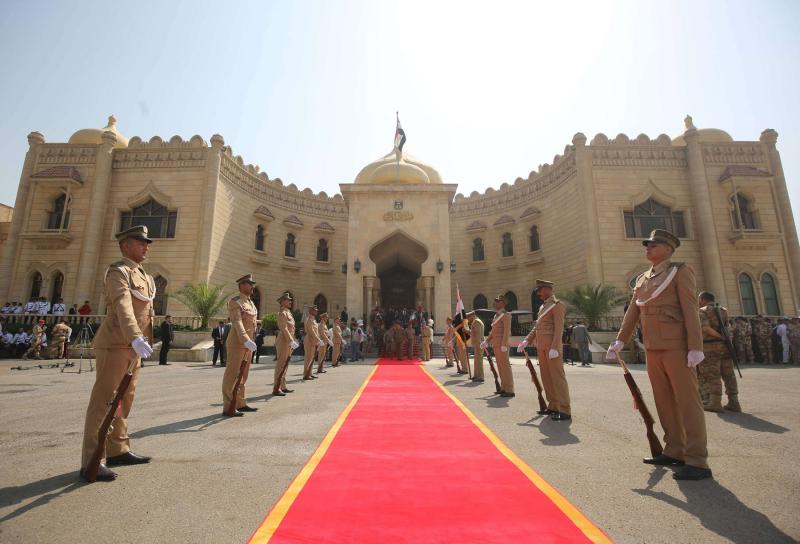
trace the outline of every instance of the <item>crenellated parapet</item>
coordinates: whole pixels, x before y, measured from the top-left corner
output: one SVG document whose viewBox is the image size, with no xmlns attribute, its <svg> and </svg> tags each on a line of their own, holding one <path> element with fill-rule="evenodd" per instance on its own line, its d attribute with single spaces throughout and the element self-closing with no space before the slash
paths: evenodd
<svg viewBox="0 0 800 544">
<path fill-rule="evenodd" d="M 767 158 L 764 154 L 762 145 L 758 142 L 733 142 L 735 143 L 717 144 L 703 144 L 703 159 L 706 164 L 767 164 Z"/>
<path fill-rule="evenodd" d="M 74 165 L 93 164 L 96 159 L 96 146 L 90 146 L 70 144 L 63 144 L 53 143 L 51 144 L 42 144 L 38 146 L 38 152 L 36 160 L 36 165 Z"/>
<path fill-rule="evenodd" d="M 592 158 L 592 165 L 600 167 L 648 167 L 671 168 L 686 168 L 687 164 L 686 159 L 685 148 L 675 146 L 671 138 L 665 134 L 661 134 L 653 140 L 645 134 L 639 134 L 634 140 L 622 133 L 610 140 L 604 133 L 597 133 L 590 142 L 589 147 Z"/>
<path fill-rule="evenodd" d="M 152 137 L 147 143 L 137 136 L 130 139 L 127 148 L 115 150 L 113 156 L 113 169 L 169 168 L 205 168 L 209 144 L 199 135 L 192 136 L 188 141 L 176 135 L 166 141 L 157 136 Z"/>
</svg>

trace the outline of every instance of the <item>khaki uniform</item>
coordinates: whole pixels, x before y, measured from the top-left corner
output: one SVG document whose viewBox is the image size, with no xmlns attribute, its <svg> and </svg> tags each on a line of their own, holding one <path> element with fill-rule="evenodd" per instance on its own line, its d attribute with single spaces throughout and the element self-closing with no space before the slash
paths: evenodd
<svg viewBox="0 0 800 544">
<path fill-rule="evenodd" d="M 695 274 L 689 266 L 678 264 L 673 265 L 667 260 L 655 266 L 637 278 L 632 300 L 626 313 L 617 339 L 625 343 L 630 340 L 637 323 L 641 324 L 647 356 L 647 369 L 652 387 L 660 423 L 664 431 L 665 455 L 684 460 L 689 465 L 707 469 L 707 442 L 705 416 L 699 393 L 696 372 L 687 366 L 687 354 L 689 350 L 701 351 L 703 347 L 699 315 L 697 309 L 697 295 Z M 666 280 L 672 266 L 678 267 L 675 277 L 658 297 L 648 301 L 654 291 Z M 641 307 L 636 304 L 636 300 L 648 302 Z"/>
<path fill-rule="evenodd" d="M 317 371 L 318 373 L 323 370 L 325 358 L 330 340 L 328 335 L 327 324 L 323 319 L 318 324 L 318 335 L 323 344 L 317 348 L 317 354 L 318 362 Z"/>
<path fill-rule="evenodd" d="M 291 344 L 294 339 L 295 331 L 295 322 L 291 310 L 287 308 L 282 308 L 277 317 L 278 331 L 278 335 L 276 339 L 276 345 L 277 359 L 274 373 L 273 392 L 280 390 L 287 389 L 286 382 L 286 371 L 283 369 L 288 365 L 291 354 Z M 280 383 L 277 382 L 280 378 Z"/>
<path fill-rule="evenodd" d="M 135 362 L 130 384 L 122 400 L 120 411 L 106 440 L 105 453 L 101 463 L 105 464 L 105 457 L 121 455 L 130 451 L 127 420 L 133 404 L 138 378 L 140 361 L 130 343 L 142 335 L 152 345 L 154 312 L 152 302 L 156 292 L 154 280 L 134 261 L 124 258 L 109 267 L 106 274 L 104 291 L 107 313 L 93 341 L 96 364 L 95 383 L 92 390 L 86 414 L 81 466 L 85 468 L 97 445 L 98 431 L 108 409 L 108 405 L 131 363 Z M 145 301 L 131 294 L 136 291 Z"/>
<path fill-rule="evenodd" d="M 251 299 L 241 294 L 232 298 L 228 304 L 228 309 L 231 326 L 226 342 L 227 362 L 222 384 L 223 410 L 230 405 L 234 386 L 238 376 L 241 365 L 245 365 L 240 386 L 238 390 L 235 406 L 237 410 L 247 405 L 245 386 L 249 373 L 249 369 L 252 353 L 244 346 L 245 342 L 254 338 L 257 318 L 257 310 Z"/>
<path fill-rule="evenodd" d="M 738 386 L 734 370 L 733 361 L 723 340 L 703 332 L 703 351 L 706 357 L 697 367 L 701 398 L 705 401 L 713 396 L 722 397 L 722 383 L 725 383 L 725 393 L 729 396 L 738 394 Z M 700 308 L 699 312 L 701 327 L 708 326 L 719 332 L 721 327 L 713 305 L 708 305 Z M 727 309 L 719 307 L 722 318 L 727 321 L 728 317 Z"/>
<path fill-rule="evenodd" d="M 483 356 L 483 351 L 479 345 L 484 341 L 484 325 L 482 321 L 476 317 L 472 322 L 470 326 L 470 340 L 474 353 L 474 364 L 473 377 L 480 380 L 484 379 Z"/>
<path fill-rule="evenodd" d="M 762 364 L 775 364 L 775 359 L 772 338 L 772 325 L 767 319 L 762 317 L 756 321 L 755 330 L 757 340 Z"/>
<path fill-rule="evenodd" d="M 389 349 L 390 351 L 390 356 L 395 359 L 402 359 L 402 347 L 404 336 L 404 332 L 399 323 L 391 326 L 387 332 Z"/>
<path fill-rule="evenodd" d="M 487 339 L 488 344 L 493 348 L 497 364 L 501 385 L 501 390 L 508 393 L 514 393 L 514 382 L 509 360 L 511 321 L 511 314 L 503 310 L 496 313 L 493 319 L 491 330 Z"/>
<path fill-rule="evenodd" d="M 404 331 L 403 353 L 405 353 L 409 359 L 414 359 L 414 351 L 416 336 L 415 331 L 413 327 L 409 326 Z"/>
<path fill-rule="evenodd" d="M 423 325 L 421 328 L 422 361 L 429 361 L 431 358 L 431 347 L 433 336 L 433 329 L 427 325 Z"/>
<path fill-rule="evenodd" d="M 304 329 L 305 333 L 304 342 L 304 372 L 303 376 L 306 380 L 311 376 L 314 358 L 317 351 L 320 340 L 318 329 L 318 325 L 314 316 L 313 315 L 309 315 L 304 323 Z"/>
<path fill-rule="evenodd" d="M 67 354 L 64 353 L 69 327 L 63 323 L 57 323 L 52 330 L 52 348 L 54 351 L 54 357 L 59 358 L 63 357 Z"/>
<path fill-rule="evenodd" d="M 754 364 L 754 356 L 752 346 L 752 329 L 748 321 L 736 320 L 732 332 L 734 336 L 734 342 L 737 352 L 737 357 L 740 363 L 745 363 Z"/>
<path fill-rule="evenodd" d="M 342 335 L 342 331 L 340 326 L 334 323 L 333 330 L 333 339 L 332 362 L 332 366 L 338 366 L 338 362 L 341 351 L 343 340 Z"/>
<path fill-rule="evenodd" d="M 539 309 L 535 326 L 525 339 L 528 343 L 536 346 L 542 377 L 542 384 L 545 390 L 549 410 L 567 414 L 571 414 L 570 393 L 564 370 L 562 337 L 566 312 L 566 306 L 554 296 L 550 296 Z M 549 353 L 550 348 L 558 351 L 558 357 L 550 358 Z"/>
<path fill-rule="evenodd" d="M 33 326 L 30 346 L 23 356 L 23 358 L 30 358 L 28 357 L 40 358 L 40 352 L 42 344 L 43 336 L 45 329 L 42 325 L 37 324 Z"/>
<path fill-rule="evenodd" d="M 453 362 L 455 358 L 453 346 L 453 342 L 455 341 L 454 332 L 452 326 L 447 326 L 443 339 L 445 353 L 447 364 L 447 366 L 453 366 Z"/>
</svg>

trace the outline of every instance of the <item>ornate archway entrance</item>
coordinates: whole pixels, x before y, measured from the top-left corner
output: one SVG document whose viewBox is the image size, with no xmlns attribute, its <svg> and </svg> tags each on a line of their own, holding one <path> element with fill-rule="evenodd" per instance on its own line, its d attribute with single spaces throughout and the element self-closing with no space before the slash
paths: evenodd
<svg viewBox="0 0 800 544">
<path fill-rule="evenodd" d="M 424 246 L 401 231 L 396 231 L 372 247 L 369 254 L 370 258 L 375 264 L 378 281 L 374 289 L 381 305 L 388 309 L 414 308 L 420 302 L 417 298 L 423 263 L 428 259 L 428 251 Z"/>
</svg>

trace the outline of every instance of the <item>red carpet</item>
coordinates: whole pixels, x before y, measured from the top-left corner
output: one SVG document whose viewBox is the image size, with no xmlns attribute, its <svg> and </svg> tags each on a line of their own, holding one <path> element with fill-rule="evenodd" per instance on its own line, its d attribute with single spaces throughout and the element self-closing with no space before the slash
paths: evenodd
<svg viewBox="0 0 800 544">
<path fill-rule="evenodd" d="M 428 375 L 420 365 L 381 359 L 310 461 L 248 542 L 263 543 L 478 543 L 610 542 L 605 535 L 524 463 Z"/>
</svg>

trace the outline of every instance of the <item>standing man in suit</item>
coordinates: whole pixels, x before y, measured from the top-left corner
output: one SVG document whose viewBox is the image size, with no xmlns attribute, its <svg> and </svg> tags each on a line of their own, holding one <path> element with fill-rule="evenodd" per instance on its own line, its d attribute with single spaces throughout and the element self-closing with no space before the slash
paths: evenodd
<svg viewBox="0 0 800 544">
<path fill-rule="evenodd" d="M 317 379 L 312 373 L 315 355 L 320 346 L 321 342 L 318 331 L 318 325 L 316 319 L 318 308 L 315 304 L 307 308 L 308 312 L 308 316 L 304 322 L 304 330 L 305 334 L 304 341 L 304 369 L 303 380 Z"/>
<path fill-rule="evenodd" d="M 246 385 L 252 353 L 257 348 L 254 341 L 257 310 L 253 302 L 250 298 L 256 283 L 250 273 L 237 280 L 239 294 L 231 298 L 228 303 L 230 327 L 226 342 L 226 349 L 228 360 L 222 382 L 223 414 L 231 402 L 235 403 L 234 417 L 242 416 L 246 412 L 256 412 L 257 408 L 248 406 L 246 400 Z M 233 390 L 241 369 L 242 376 L 236 399 L 233 399 Z"/>
<path fill-rule="evenodd" d="M 476 315 L 474 310 L 466 314 L 467 319 L 470 326 L 470 340 L 474 353 L 474 368 L 472 381 L 477 382 L 484 382 L 483 353 L 481 346 L 484 340 L 484 324 Z"/>
<path fill-rule="evenodd" d="M 566 307 L 553 293 L 553 283 L 549 281 L 536 279 L 537 294 L 543 302 L 539 309 L 535 326 L 518 348 L 521 353 L 531 342 L 535 344 L 541 368 L 542 380 L 548 404 L 545 414 L 550 414 L 553 420 L 560 421 L 571 420 L 571 410 L 569 389 L 564 369 L 562 337 L 566 312 Z"/>
<path fill-rule="evenodd" d="M 260 321 L 257 321 L 254 341 L 256 345 L 256 349 L 253 353 L 252 358 L 252 363 L 259 364 L 260 355 L 260 351 L 263 346 L 264 342 L 264 338 L 266 335 L 266 331 L 263 327 Z"/>
<path fill-rule="evenodd" d="M 171 319 L 171 315 L 167 315 L 161 324 L 160 328 L 162 345 L 161 346 L 159 357 L 159 365 L 168 365 L 167 360 L 168 352 L 174 339 L 174 333 Z"/>
<path fill-rule="evenodd" d="M 223 336 L 225 332 L 225 321 L 219 321 L 218 326 L 213 329 L 211 334 L 213 341 L 214 348 L 212 360 L 212 366 L 216 366 L 217 360 L 219 359 L 221 365 L 224 366 L 226 361 L 225 352 L 225 346 Z"/>
<path fill-rule="evenodd" d="M 285 378 L 292 351 L 300 346 L 295 337 L 295 322 L 291 310 L 293 300 L 289 292 L 284 292 L 278 299 L 280 310 L 277 317 L 278 329 L 278 334 L 276 340 L 276 347 L 277 357 L 274 374 L 273 391 L 273 396 L 283 396 L 294 391 L 287 388 Z"/>
<path fill-rule="evenodd" d="M 488 336 L 480 346 L 483 349 L 490 345 L 495 355 L 501 384 L 501 397 L 510 398 L 515 397 L 513 375 L 511 370 L 509 356 L 511 324 L 511 314 L 505 311 L 506 303 L 505 295 L 497 295 L 494 300 L 496 312 L 492 322 L 491 330 Z"/>
<path fill-rule="evenodd" d="M 146 226 L 135 226 L 116 235 L 123 258 L 108 267 L 104 281 L 104 294 L 108 311 L 94 339 L 93 345 L 96 361 L 95 381 L 86 414 L 81 462 L 81 477 L 87 479 L 85 470 L 98 444 L 98 432 L 116 390 L 129 368 L 133 368 L 130 384 L 122 400 L 119 413 L 105 443 L 105 452 L 97 473 L 97 481 L 113 481 L 117 475 L 107 466 L 141 464 L 150 462 L 150 457 L 138 455 L 130 451 L 130 441 L 127 430 L 127 419 L 132 407 L 137 384 L 140 359 L 152 355 L 153 318 L 154 312 L 152 303 L 156 293 L 154 279 L 140 267 L 146 257 L 151 240 Z"/>
<path fill-rule="evenodd" d="M 680 245 L 679 239 L 669 231 L 658 229 L 651 231 L 650 239 L 644 240 L 646 258 L 653 266 L 637 278 L 632 298 L 616 340 L 609 348 L 607 358 L 615 361 L 617 353 L 630 339 L 637 323 L 641 323 L 647 359 L 647 369 L 660 422 L 665 434 L 664 452 L 656 457 L 643 459 L 646 464 L 681 467 L 672 475 L 677 480 L 698 480 L 713 477 L 708 462 L 706 426 L 695 367 L 704 360 L 702 330 L 697 305 L 697 291 L 694 271 L 687 264 L 670 262 L 674 252 Z"/>
</svg>

